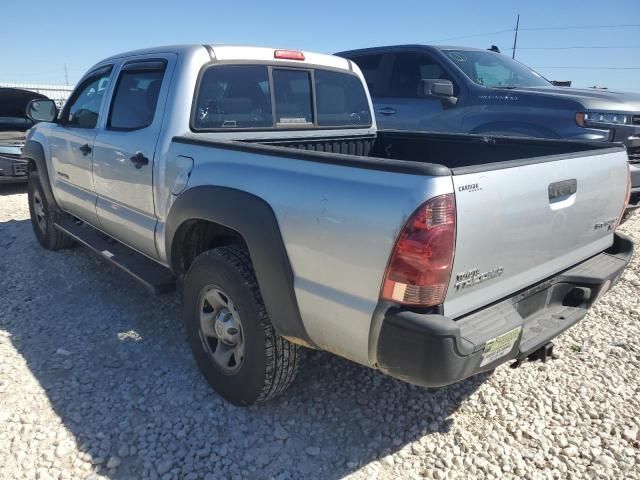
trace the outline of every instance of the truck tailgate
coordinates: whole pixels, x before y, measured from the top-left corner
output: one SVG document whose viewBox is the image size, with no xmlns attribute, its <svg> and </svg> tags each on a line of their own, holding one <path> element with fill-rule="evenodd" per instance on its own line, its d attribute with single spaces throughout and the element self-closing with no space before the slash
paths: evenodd
<svg viewBox="0 0 640 480">
<path fill-rule="evenodd" d="M 456 196 L 457 224 L 456 246 L 452 274 L 444 306 L 445 314 L 453 319 L 547 278 L 608 248 L 613 243 L 613 229 L 623 206 L 628 172 L 625 151 L 613 152 L 607 153 L 587 152 L 509 163 L 488 165 L 488 170 L 469 168 L 454 170 L 453 182 Z"/>
</svg>

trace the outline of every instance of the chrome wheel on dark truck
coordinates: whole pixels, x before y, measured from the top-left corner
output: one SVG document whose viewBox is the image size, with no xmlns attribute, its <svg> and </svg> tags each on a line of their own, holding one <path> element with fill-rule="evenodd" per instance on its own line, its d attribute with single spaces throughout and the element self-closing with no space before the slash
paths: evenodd
<svg viewBox="0 0 640 480">
<path fill-rule="evenodd" d="M 47 200 L 42 187 L 39 174 L 36 170 L 29 174 L 28 185 L 28 201 L 32 226 L 35 234 L 40 244 L 46 249 L 53 250 L 68 248 L 73 245 L 73 240 L 62 232 L 55 228 L 55 222 L 63 220 L 66 214 L 58 209 L 56 205 L 51 205 Z"/>
<path fill-rule="evenodd" d="M 302 349 L 276 334 L 264 306 L 248 252 L 243 247 L 228 246 L 210 250 L 198 256 L 190 267 L 184 282 L 184 313 L 187 336 L 200 370 L 210 385 L 227 400 L 237 405 L 248 405 L 268 400 L 282 393 L 293 381 L 301 361 Z"/>
</svg>

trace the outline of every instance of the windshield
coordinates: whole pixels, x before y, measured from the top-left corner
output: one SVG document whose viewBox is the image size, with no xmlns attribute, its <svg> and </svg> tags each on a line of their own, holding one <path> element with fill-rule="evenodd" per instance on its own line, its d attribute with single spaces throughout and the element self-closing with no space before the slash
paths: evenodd
<svg viewBox="0 0 640 480">
<path fill-rule="evenodd" d="M 446 50 L 442 52 L 451 60 L 475 83 L 483 86 L 505 88 L 528 87 L 551 86 L 549 82 L 540 75 L 524 65 L 501 54 L 489 51 L 463 50 Z"/>
</svg>

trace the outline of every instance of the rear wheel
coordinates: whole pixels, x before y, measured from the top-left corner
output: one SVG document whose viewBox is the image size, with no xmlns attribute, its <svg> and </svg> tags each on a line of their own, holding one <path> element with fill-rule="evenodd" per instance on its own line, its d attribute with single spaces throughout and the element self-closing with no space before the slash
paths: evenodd
<svg viewBox="0 0 640 480">
<path fill-rule="evenodd" d="M 249 405 L 268 400 L 280 394 L 291 384 L 298 370 L 302 354 L 301 348 L 277 335 L 266 312 L 248 253 L 245 249 L 234 245 L 210 250 L 197 257 L 189 269 L 184 284 L 185 326 L 189 342 L 199 367 L 209 384 L 228 401 L 237 405 Z"/>
<path fill-rule="evenodd" d="M 40 244 L 45 248 L 51 250 L 57 250 L 71 247 L 74 243 L 72 239 L 55 228 L 54 224 L 64 219 L 67 214 L 59 210 L 56 205 L 49 204 L 44 193 L 39 175 L 37 171 L 32 171 L 29 176 L 28 183 L 28 201 L 32 226 L 35 234 Z"/>
</svg>

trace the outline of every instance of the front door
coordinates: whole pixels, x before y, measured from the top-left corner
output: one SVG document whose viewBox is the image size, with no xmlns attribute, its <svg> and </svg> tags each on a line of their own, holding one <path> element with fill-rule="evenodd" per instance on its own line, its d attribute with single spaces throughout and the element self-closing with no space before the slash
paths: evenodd
<svg viewBox="0 0 640 480">
<path fill-rule="evenodd" d="M 162 125 L 164 106 L 175 61 L 175 55 L 155 55 L 151 57 L 131 57 L 121 66 L 112 96 L 106 121 L 96 137 L 93 154 L 95 190 L 97 195 L 96 209 L 103 231 L 150 257 L 157 257 L 154 239 L 156 221 L 153 192 L 153 166 L 156 147 Z"/>
<path fill-rule="evenodd" d="M 374 97 L 374 106 L 378 128 L 384 129 L 443 131 L 455 132 L 460 131 L 462 123 L 462 109 L 449 103 L 445 100 L 435 97 L 425 97 L 419 94 L 422 79 L 434 80 L 441 79 L 453 80 L 435 59 L 423 52 L 404 52 L 395 54 L 387 86 L 382 89 L 380 96 Z M 457 86 L 454 81 L 454 95 L 457 95 Z"/>
<path fill-rule="evenodd" d="M 92 170 L 93 147 L 97 131 L 97 125 L 112 70 L 111 65 L 90 72 L 80 83 L 68 101 L 60 115 L 59 123 L 52 128 L 49 137 L 52 167 L 51 178 L 56 193 L 56 197 L 62 209 L 95 226 L 99 226 L 95 209 L 96 196 L 94 186 Z"/>
</svg>

